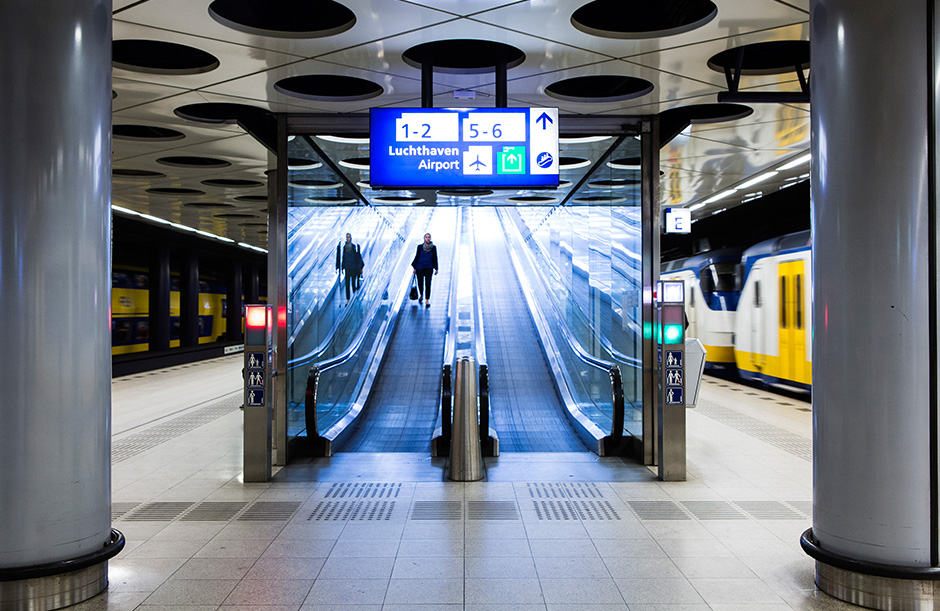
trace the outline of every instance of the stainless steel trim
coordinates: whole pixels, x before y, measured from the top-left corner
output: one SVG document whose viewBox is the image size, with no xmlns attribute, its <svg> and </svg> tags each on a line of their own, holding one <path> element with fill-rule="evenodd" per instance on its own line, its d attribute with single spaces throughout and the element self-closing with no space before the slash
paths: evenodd
<svg viewBox="0 0 940 611">
<path fill-rule="evenodd" d="M 108 584 L 108 560 L 96 565 L 67 573 L 31 579 L 0 582 L 0 611 L 47 611 L 73 605 L 89 599 L 104 591 Z"/>
<path fill-rule="evenodd" d="M 867 575 L 837 568 L 816 560 L 816 585 L 824 592 L 840 600 L 864 607 L 888 611 L 913 611 L 939 608 L 940 604 L 940 582 L 928 580 L 907 580 Z"/>
<path fill-rule="evenodd" d="M 448 479 L 461 482 L 482 480 L 484 476 L 484 469 L 480 439 L 477 398 L 477 370 L 475 361 L 467 356 L 457 360 L 456 367 L 454 390 L 453 427 L 448 474 Z"/>
</svg>

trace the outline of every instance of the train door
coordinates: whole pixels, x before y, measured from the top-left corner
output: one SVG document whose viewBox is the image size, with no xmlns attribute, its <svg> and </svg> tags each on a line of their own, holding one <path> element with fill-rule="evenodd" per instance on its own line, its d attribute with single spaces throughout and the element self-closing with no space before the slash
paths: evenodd
<svg viewBox="0 0 940 611">
<path fill-rule="evenodd" d="M 804 260 L 779 263 L 778 267 L 779 297 L 779 340 L 780 378 L 793 381 L 801 381 L 805 349 L 805 329 L 806 319 L 804 309 Z"/>
<path fill-rule="evenodd" d="M 762 277 L 763 273 L 759 265 L 755 265 L 752 273 L 755 278 L 752 307 L 750 311 L 750 331 L 751 335 L 748 350 L 752 367 L 758 371 L 763 371 L 766 364 L 767 353 L 764 344 L 767 333 L 765 326 L 763 295 L 763 283 Z"/>
</svg>

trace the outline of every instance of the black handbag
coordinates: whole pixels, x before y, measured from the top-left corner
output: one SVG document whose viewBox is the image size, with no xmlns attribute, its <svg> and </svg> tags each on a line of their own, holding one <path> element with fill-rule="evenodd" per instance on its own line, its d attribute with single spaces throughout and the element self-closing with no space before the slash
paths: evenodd
<svg viewBox="0 0 940 611">
<path fill-rule="evenodd" d="M 413 275 L 413 280 L 410 292 L 410 300 L 417 300 L 419 296 L 417 282 L 416 277 L 417 276 Z"/>
</svg>

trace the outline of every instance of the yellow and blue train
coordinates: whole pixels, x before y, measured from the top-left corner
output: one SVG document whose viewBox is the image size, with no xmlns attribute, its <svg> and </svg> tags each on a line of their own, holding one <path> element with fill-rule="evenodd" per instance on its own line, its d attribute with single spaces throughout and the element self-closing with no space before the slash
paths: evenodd
<svg viewBox="0 0 940 611">
<path fill-rule="evenodd" d="M 114 268 L 112 272 L 112 296 L 111 309 L 112 355 L 149 351 L 149 279 L 146 271 L 138 269 L 124 269 Z M 199 281 L 199 344 L 216 342 L 226 333 L 226 287 L 211 282 Z M 171 277 L 170 308 L 170 320 L 171 330 L 170 347 L 178 347 L 180 343 L 180 293 L 178 287 L 178 277 Z"/>
<path fill-rule="evenodd" d="M 726 249 L 665 263 L 661 272 L 662 279 L 683 280 L 687 287 L 686 307 L 689 320 L 688 337 L 698 337 L 706 349 L 706 370 L 719 374 L 735 374 L 744 380 L 810 393 L 812 382 L 812 259 L 810 231 L 803 231 L 762 241 L 744 250 Z"/>
</svg>

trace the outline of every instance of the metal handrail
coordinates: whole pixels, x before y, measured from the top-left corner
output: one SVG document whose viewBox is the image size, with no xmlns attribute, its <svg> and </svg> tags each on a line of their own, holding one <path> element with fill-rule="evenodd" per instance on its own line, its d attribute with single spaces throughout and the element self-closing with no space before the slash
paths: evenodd
<svg viewBox="0 0 940 611">
<path fill-rule="evenodd" d="M 611 379 L 612 415 L 611 429 L 608 436 L 614 451 L 619 451 L 622 439 L 625 410 L 621 373 L 618 365 L 597 357 L 588 353 L 572 335 L 566 322 L 559 312 L 558 305 L 554 299 L 548 299 L 552 315 L 567 344 L 581 361 L 591 367 L 605 371 Z M 541 276 L 542 270 L 532 259 L 532 253 L 523 245 L 523 250 L 532 269 Z M 517 226 L 504 218 L 503 212 L 499 210 L 499 216 L 505 231 L 507 224 L 511 226 L 515 235 L 521 239 L 521 235 Z M 518 274 L 521 282 L 528 283 L 528 278 L 526 274 Z M 514 248 L 510 256 L 514 256 Z"/>
<path fill-rule="evenodd" d="M 320 374 L 346 362 L 359 350 L 367 333 L 375 322 L 381 301 L 377 299 L 368 316 L 368 323 L 361 325 L 360 329 L 353 341 L 341 354 L 322 362 L 313 364 L 308 371 L 308 380 L 305 395 L 305 424 L 308 440 L 317 443 L 322 443 L 317 416 L 317 391 Z M 408 250 L 403 248 L 398 260 L 399 268 L 402 260 L 407 260 Z M 407 290 L 405 282 L 401 282 L 400 292 Z M 403 278 L 409 279 L 409 275 L 404 273 Z"/>
<path fill-rule="evenodd" d="M 352 309 L 348 309 L 344 315 L 336 320 L 322 342 L 304 355 L 296 357 L 288 361 L 288 367 L 299 365 L 310 360 L 323 353 L 333 340 L 336 331 L 348 318 L 349 313 Z M 363 325 L 357 337 L 359 343 L 361 344 L 364 329 L 370 326 L 378 309 L 380 304 L 380 300 L 376 300 L 373 304 L 372 308 L 369 313 L 369 325 Z M 382 261 L 395 243 L 395 239 L 391 239 L 377 259 L 378 261 Z M 321 370 L 325 370 L 335 366 L 328 360 L 321 365 Z M 340 359 L 343 355 L 347 355 L 348 349 L 333 359 Z M 404 243 L 404 239 L 401 239 L 400 234 L 396 231 L 396 236 L 398 236 L 398 242 Z M 408 251 L 403 248 L 403 253 Z M 337 285 L 335 284 L 333 290 L 335 290 Z"/>
</svg>

